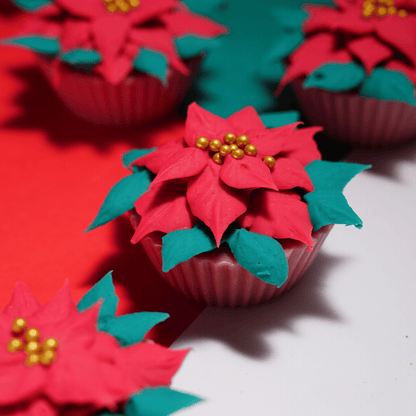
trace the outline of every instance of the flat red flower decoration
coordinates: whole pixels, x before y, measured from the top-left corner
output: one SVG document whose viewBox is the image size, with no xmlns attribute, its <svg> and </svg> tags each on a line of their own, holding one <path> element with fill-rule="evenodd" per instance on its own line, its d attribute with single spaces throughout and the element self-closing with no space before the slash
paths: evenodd
<svg viewBox="0 0 416 416">
<path fill-rule="evenodd" d="M 403 72 L 416 85 L 416 2 L 411 0 L 335 0 L 336 8 L 308 4 L 305 8 L 309 15 L 302 28 L 306 36 L 305 41 L 288 57 L 289 65 L 279 84 L 278 92 L 282 91 L 285 85 L 295 79 L 312 73 L 319 67 L 327 63 L 345 63 L 357 60 L 363 65 L 368 75 L 375 67 L 380 65 L 390 70 Z"/>
<path fill-rule="evenodd" d="M 37 415 L 48 416 L 91 415 L 103 409 L 115 411 L 125 404 L 132 394 L 148 387 L 169 385 L 172 377 L 178 369 L 188 351 L 173 351 L 156 344 L 142 342 L 122 348 L 114 337 L 105 332 L 98 332 L 97 327 L 99 304 L 80 314 L 71 296 L 67 281 L 52 301 L 41 306 L 27 287 L 23 283 L 17 282 L 11 301 L 0 315 L 0 414 L 5 415 Z"/>
<path fill-rule="evenodd" d="M 200 219 L 210 228 L 219 247 L 224 232 L 230 224 L 237 220 L 247 229 L 276 238 L 292 238 L 312 246 L 311 234 L 312 230 L 306 203 L 301 200 L 302 193 L 313 191 L 313 185 L 304 168 L 308 163 L 321 157 L 312 136 L 322 128 L 316 127 L 296 129 L 300 122 L 273 129 L 267 129 L 253 107 L 247 107 L 225 119 L 214 115 L 194 103 L 189 106 L 184 138 L 166 144 L 133 162 L 134 166 L 144 166 L 157 175 L 147 191 L 135 202 L 135 208 L 141 219 L 132 239 L 134 244 L 153 231 L 171 232 L 175 230 L 192 228 Z"/>
</svg>

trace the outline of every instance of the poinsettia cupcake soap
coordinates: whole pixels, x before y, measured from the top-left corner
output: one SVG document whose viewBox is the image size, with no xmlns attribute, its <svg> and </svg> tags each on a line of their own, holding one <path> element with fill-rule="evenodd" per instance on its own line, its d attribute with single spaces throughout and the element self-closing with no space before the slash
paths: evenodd
<svg viewBox="0 0 416 416">
<path fill-rule="evenodd" d="M 227 32 L 226 28 L 203 16 L 192 13 L 182 1 L 174 0 L 15 0 L 16 4 L 33 13 L 33 17 L 17 38 L 9 39 L 8 43 L 29 48 L 39 54 L 41 67 L 60 97 L 70 109 L 83 118 L 99 124 L 114 126 L 126 126 L 151 121 L 172 111 L 180 104 L 197 72 L 203 53 L 217 42 L 216 37 Z"/>
<path fill-rule="evenodd" d="M 310 5 L 304 7 L 309 16 L 300 26 L 304 36 L 293 33 L 280 39 L 267 59 L 271 61 L 286 58 L 286 70 L 279 84 L 278 93 L 290 82 L 293 87 L 302 110 L 313 124 L 323 125 L 326 134 L 343 141 L 362 146 L 375 146 L 394 145 L 416 137 L 416 102 L 415 97 L 416 75 L 416 2 L 412 0 L 334 0 L 334 7 Z M 289 44 L 293 44 L 294 50 L 287 57 Z"/>
<path fill-rule="evenodd" d="M 302 123 L 294 123 L 267 130 L 253 107 L 246 107 L 224 120 L 194 104 L 189 105 L 184 137 L 170 142 L 157 149 L 135 150 L 125 156 L 125 163 L 134 173 L 119 182 L 110 192 L 90 229 L 103 224 L 129 210 L 135 230 L 131 243 L 141 242 L 150 258 L 166 280 L 174 287 L 186 295 L 206 304 L 231 307 L 254 305 L 277 296 L 292 286 L 311 263 L 333 224 L 340 223 L 361 227 L 362 223 L 341 193 L 348 180 L 367 166 L 321 161 L 313 136 L 321 127 L 297 128 Z"/>
</svg>

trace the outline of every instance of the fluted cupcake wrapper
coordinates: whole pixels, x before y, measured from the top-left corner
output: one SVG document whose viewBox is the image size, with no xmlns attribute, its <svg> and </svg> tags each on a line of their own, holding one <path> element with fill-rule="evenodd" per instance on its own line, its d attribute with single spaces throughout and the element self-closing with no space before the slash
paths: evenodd
<svg viewBox="0 0 416 416">
<path fill-rule="evenodd" d="M 335 139 L 361 147 L 377 147 L 394 146 L 416 138 L 416 108 L 404 102 L 379 100 L 361 96 L 355 93 L 343 92 L 338 93 L 316 88 L 303 89 L 301 80 L 294 80 L 292 86 L 302 111 L 313 125 L 318 125 L 324 127 L 324 134 Z"/>
<path fill-rule="evenodd" d="M 322 244 L 333 225 L 328 225 L 313 233 L 314 249 L 308 252 L 305 243 L 293 244 L 284 248 L 289 266 L 289 275 L 285 283 L 279 289 L 274 285 L 268 284 L 256 277 L 238 264 L 231 252 L 228 248 L 220 248 L 207 253 L 203 253 L 179 264 L 166 273 L 162 271 L 162 242 L 160 233 L 153 233 L 141 240 L 143 247 L 152 263 L 164 279 L 174 288 L 186 296 L 206 305 L 222 307 L 244 307 L 258 305 L 278 296 L 293 286 L 311 264 L 315 258 Z"/>
<path fill-rule="evenodd" d="M 99 125 L 115 127 L 125 127 L 147 123 L 162 117 L 175 110 L 183 100 L 199 69 L 201 57 L 198 57 L 185 61 L 190 73 L 186 76 L 171 68 L 168 74 L 167 85 L 163 85 L 160 80 L 152 76 L 141 73 L 133 74 L 117 85 L 112 85 L 98 75 L 79 72 L 65 65 L 60 65 L 58 75 L 48 60 L 40 58 L 40 67 L 53 88 L 64 103 L 71 111 L 81 118 Z"/>
</svg>

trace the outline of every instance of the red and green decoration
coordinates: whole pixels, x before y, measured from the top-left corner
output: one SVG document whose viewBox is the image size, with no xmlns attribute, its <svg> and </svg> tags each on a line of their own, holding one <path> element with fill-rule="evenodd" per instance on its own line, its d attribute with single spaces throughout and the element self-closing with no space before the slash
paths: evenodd
<svg viewBox="0 0 416 416">
<path fill-rule="evenodd" d="M 13 0 L 17 5 L 33 14 L 33 18 L 18 37 L 7 40 L 7 43 L 25 47 L 54 60 L 56 64 L 63 63 L 71 65 L 80 70 L 99 73 L 110 83 L 117 84 L 123 80 L 134 70 L 146 73 L 159 78 L 162 82 L 166 82 L 168 70 L 172 68 L 186 75 L 188 70 L 183 60 L 198 56 L 218 43 L 218 36 L 227 33 L 226 28 L 203 16 L 191 12 L 183 2 L 174 0 Z"/>
<path fill-rule="evenodd" d="M 265 59 L 264 66 L 278 67 L 276 79 L 280 79 L 278 94 L 282 91 L 287 84 L 296 79 L 304 79 L 303 88 L 314 87 L 336 92 L 345 91 L 356 91 L 362 96 L 385 100 L 397 100 L 416 106 L 415 94 L 416 76 L 416 1 L 410 0 L 334 0 L 334 6 L 304 5 L 306 13 L 300 10 L 283 10 L 278 19 L 286 24 L 287 34 L 281 37 Z M 287 66 L 282 76 L 283 61 Z"/>
<path fill-rule="evenodd" d="M 109 416 L 141 416 L 168 415 L 182 408 L 197 403 L 202 399 L 168 388 L 172 379 L 189 350 L 171 350 L 143 339 L 150 328 L 168 318 L 168 314 L 145 312 L 115 317 L 118 299 L 109 273 L 84 296 L 77 306 L 73 301 L 67 281 L 52 301 L 44 305 L 40 305 L 30 290 L 21 282 L 16 283 L 15 290 L 9 303 L 0 315 L 0 414 L 7 416 L 43 415 L 48 416 L 88 416 L 92 415 Z"/>
</svg>

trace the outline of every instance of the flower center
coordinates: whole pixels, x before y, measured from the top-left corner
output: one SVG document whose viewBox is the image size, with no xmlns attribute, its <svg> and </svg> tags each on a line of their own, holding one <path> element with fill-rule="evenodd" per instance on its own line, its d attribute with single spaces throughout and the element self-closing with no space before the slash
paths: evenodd
<svg viewBox="0 0 416 416">
<path fill-rule="evenodd" d="M 111 13 L 118 12 L 123 13 L 123 14 L 135 9 L 139 6 L 140 2 L 139 0 L 102 0 L 105 6 L 107 11 Z"/>
<path fill-rule="evenodd" d="M 403 17 L 407 16 L 407 12 L 403 9 L 397 10 L 394 3 L 394 0 L 363 0 L 362 17 L 368 18 L 373 15 L 375 15 L 378 17 L 385 17 L 389 15 L 398 15 L 399 17 Z"/>
<path fill-rule="evenodd" d="M 223 163 L 225 156 L 230 155 L 236 159 L 241 159 L 246 155 L 255 157 L 257 154 L 257 149 L 250 141 L 249 137 L 245 135 L 241 135 L 237 137 L 232 133 L 227 133 L 223 139 L 225 143 L 218 139 L 214 139 L 210 141 L 205 137 L 202 136 L 196 139 L 196 146 L 199 148 L 204 150 L 208 148 L 214 153 L 212 157 L 215 162 L 219 164 Z M 276 160 L 271 156 L 265 156 L 264 161 L 270 168 L 274 166 Z"/>
<path fill-rule="evenodd" d="M 41 342 L 40 341 L 41 336 L 39 330 L 35 328 L 28 328 L 26 320 L 23 318 L 16 318 L 12 324 L 12 330 L 16 336 L 9 341 L 7 348 L 9 352 L 14 353 L 19 351 L 23 351 L 27 354 L 26 365 L 30 367 L 39 363 L 48 366 L 55 360 L 55 350 L 60 346 L 57 340 L 53 338 L 48 338 Z"/>
</svg>

